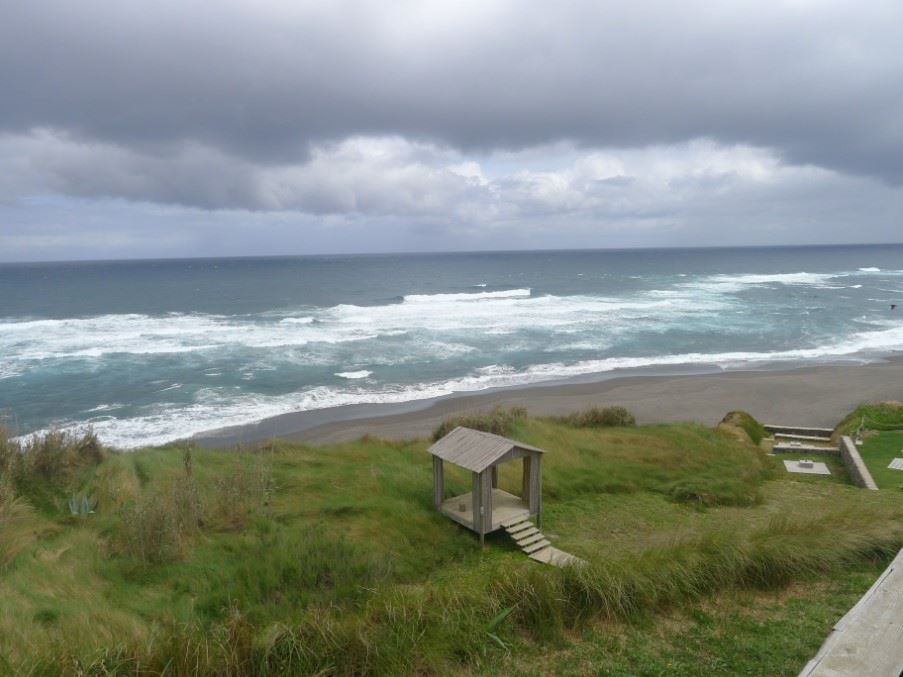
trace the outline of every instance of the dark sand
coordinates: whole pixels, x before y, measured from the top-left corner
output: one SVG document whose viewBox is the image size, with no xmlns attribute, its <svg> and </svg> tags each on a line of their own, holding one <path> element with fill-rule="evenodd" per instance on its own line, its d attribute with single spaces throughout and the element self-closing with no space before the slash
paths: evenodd
<svg viewBox="0 0 903 677">
<path fill-rule="evenodd" d="M 251 425 L 214 431 L 194 437 L 194 441 L 205 447 L 225 447 L 277 438 L 317 443 L 327 443 L 354 440 L 366 434 L 395 439 L 425 437 L 447 416 L 499 406 L 522 405 L 536 415 L 561 415 L 593 405 L 622 404 L 635 414 L 639 423 L 694 421 L 713 426 L 731 409 L 744 409 L 763 422 L 794 425 L 832 427 L 847 413 L 861 402 L 903 399 L 903 356 L 894 356 L 885 361 L 862 365 L 824 365 L 777 371 L 733 371 L 699 375 L 634 376 L 590 382 L 525 387 L 454 396 L 400 405 L 358 405 L 282 415 Z"/>
</svg>

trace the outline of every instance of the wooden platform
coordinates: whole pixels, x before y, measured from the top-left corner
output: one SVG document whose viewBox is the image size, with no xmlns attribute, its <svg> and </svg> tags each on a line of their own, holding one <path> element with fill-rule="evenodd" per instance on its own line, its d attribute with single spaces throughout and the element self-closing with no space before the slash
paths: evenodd
<svg viewBox="0 0 903 677">
<path fill-rule="evenodd" d="M 800 672 L 800 677 L 899 677 L 903 672 L 903 550 L 901 550 L 890 565 L 861 599 L 836 625 L 816 655 Z"/>
<path fill-rule="evenodd" d="M 492 490 L 492 515 L 493 519 L 490 531 L 495 531 L 501 528 L 503 523 L 520 518 L 528 519 L 530 514 L 528 505 L 519 497 L 496 488 Z M 441 512 L 453 520 L 469 528 L 473 528 L 473 512 L 472 493 L 468 493 L 445 500 L 441 506 Z M 461 510 L 462 503 L 465 508 Z"/>
</svg>

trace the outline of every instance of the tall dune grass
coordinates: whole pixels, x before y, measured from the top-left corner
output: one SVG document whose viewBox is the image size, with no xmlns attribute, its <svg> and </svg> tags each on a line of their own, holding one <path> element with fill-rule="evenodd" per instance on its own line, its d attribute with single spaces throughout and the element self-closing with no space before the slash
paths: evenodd
<svg viewBox="0 0 903 677">
<path fill-rule="evenodd" d="M 437 514 L 431 504 L 431 470 L 425 441 L 391 442 L 371 439 L 319 449 L 285 443 L 241 453 L 170 448 L 104 456 L 31 487 L 45 499 L 65 489 L 89 492 L 98 497 L 98 513 L 85 521 L 31 509 L 27 498 L 13 497 L 0 533 L 0 563 L 11 552 L 0 582 L 5 614 L 0 616 L 0 662 L 28 675 L 102 675 L 451 674 L 490 668 L 508 645 L 556 642 L 602 619 L 618 623 L 685 606 L 732 588 L 769 589 L 843 570 L 858 563 L 884 560 L 903 544 L 903 509 L 895 497 L 836 484 L 815 485 L 777 478 L 761 449 L 728 433 L 688 424 L 628 427 L 577 427 L 556 420 L 506 416 L 520 440 L 544 448 L 544 528 L 558 544 L 589 560 L 587 567 L 557 570 L 528 561 L 501 535 L 481 552 L 472 534 Z"/>
</svg>

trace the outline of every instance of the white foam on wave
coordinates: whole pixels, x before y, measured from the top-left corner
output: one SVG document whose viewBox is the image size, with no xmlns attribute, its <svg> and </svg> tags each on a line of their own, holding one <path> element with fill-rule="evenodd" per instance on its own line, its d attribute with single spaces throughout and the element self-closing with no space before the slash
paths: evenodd
<svg viewBox="0 0 903 677">
<path fill-rule="evenodd" d="M 419 294 L 406 295 L 402 298 L 404 303 L 420 304 L 427 303 L 432 304 L 451 301 L 455 302 L 466 301 L 478 301 L 488 299 L 519 298 L 530 297 L 532 293 L 532 289 L 511 289 L 513 290 L 483 292 L 457 293 Z"/>
<path fill-rule="evenodd" d="M 123 408 L 125 405 L 121 403 L 105 403 L 107 404 L 102 404 L 86 410 L 85 409 L 84 413 L 98 413 L 112 411 Z"/>
<path fill-rule="evenodd" d="M 886 322 L 885 328 L 855 333 L 844 340 L 806 348 L 769 352 L 744 351 L 604 358 L 570 363 L 559 362 L 535 365 L 519 370 L 505 364 L 491 364 L 474 370 L 468 375 L 450 380 L 410 385 L 389 384 L 370 388 L 359 387 L 343 388 L 320 386 L 296 393 L 274 396 L 244 393 L 234 389 L 203 389 L 196 394 L 191 405 L 162 403 L 146 407 L 147 413 L 132 418 L 120 419 L 108 416 L 92 420 L 90 425 L 105 444 L 125 449 L 162 444 L 217 428 L 249 424 L 280 414 L 353 404 L 376 403 L 399 403 L 500 387 L 528 385 L 552 380 L 631 369 L 689 365 L 710 365 L 729 369 L 768 363 L 846 359 L 858 359 L 864 362 L 892 350 L 903 348 L 903 325 Z M 84 430 L 89 425 L 84 422 L 69 422 L 55 428 L 73 432 Z"/>
<path fill-rule="evenodd" d="M 354 371 L 338 372 L 333 375 L 343 378 L 352 380 L 366 378 L 372 375 L 372 371 L 368 370 L 357 370 L 359 371 Z"/>
<path fill-rule="evenodd" d="M 245 350 L 264 350 L 268 359 L 291 360 L 299 349 L 306 351 L 297 361 L 307 363 L 330 363 L 331 346 L 411 335 L 406 351 L 440 356 L 475 350 L 468 345 L 477 334 L 503 336 L 526 331 L 557 332 L 614 329 L 625 321 L 662 324 L 717 314 L 728 301 L 714 297 L 701 298 L 695 290 L 662 290 L 625 297 L 531 295 L 530 288 L 465 294 L 409 295 L 402 302 L 375 306 L 339 305 L 303 313 L 275 315 L 271 312 L 258 316 L 226 316 L 203 314 L 185 314 L 160 317 L 129 314 L 50 320 L 0 321 L 0 355 L 4 356 L 3 376 L 20 375 L 24 369 L 39 369 L 43 360 L 103 360 L 116 355 L 156 355 L 198 353 L 203 359 L 226 352 L 230 356 Z M 392 352 L 389 340 L 366 350 L 370 353 Z"/>
<path fill-rule="evenodd" d="M 739 290 L 748 286 L 763 285 L 825 285 L 828 280 L 837 275 L 832 273 L 819 273 L 797 272 L 795 273 L 751 274 L 724 274 L 707 276 L 693 282 L 688 283 L 684 286 L 694 286 L 721 291 Z"/>
<path fill-rule="evenodd" d="M 881 272 L 881 269 L 877 267 L 860 267 L 858 270 L 862 272 Z"/>
</svg>

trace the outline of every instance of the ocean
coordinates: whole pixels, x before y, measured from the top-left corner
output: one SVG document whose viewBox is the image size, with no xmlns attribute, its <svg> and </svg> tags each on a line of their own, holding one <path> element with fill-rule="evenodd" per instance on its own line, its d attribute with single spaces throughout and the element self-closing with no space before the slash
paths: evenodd
<svg viewBox="0 0 903 677">
<path fill-rule="evenodd" d="M 90 427 L 109 445 L 124 448 L 163 443 L 221 427 L 251 423 L 278 414 L 360 403 L 400 403 L 463 392 L 577 378 L 601 378 L 660 370 L 694 372 L 845 361 L 870 362 L 903 348 L 903 245 L 879 246 L 512 252 L 0 264 L 0 420 L 15 434 Z"/>
</svg>

